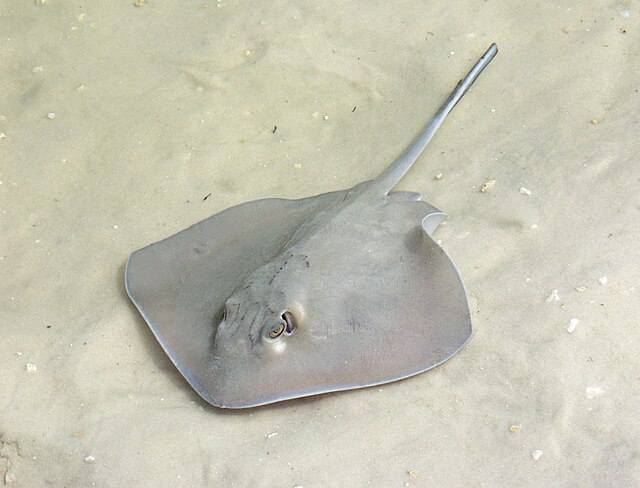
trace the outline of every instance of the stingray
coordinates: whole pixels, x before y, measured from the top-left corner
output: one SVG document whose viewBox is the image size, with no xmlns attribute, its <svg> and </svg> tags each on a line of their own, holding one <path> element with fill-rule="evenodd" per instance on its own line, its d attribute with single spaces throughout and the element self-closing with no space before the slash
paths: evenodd
<svg viewBox="0 0 640 488">
<path fill-rule="evenodd" d="M 471 318 L 464 285 L 452 261 L 431 236 L 447 215 L 412 192 L 390 192 L 428 145 L 439 126 L 498 51 L 493 43 L 409 146 L 377 177 L 347 189 L 296 200 L 273 198 L 251 201 L 226 209 L 170 237 L 131 253 L 125 268 L 125 285 L 129 296 L 178 370 L 202 398 L 217 407 L 234 408 L 252 407 L 305 396 L 377 385 L 413 376 L 441 364 L 460 350 L 471 336 Z"/>
</svg>

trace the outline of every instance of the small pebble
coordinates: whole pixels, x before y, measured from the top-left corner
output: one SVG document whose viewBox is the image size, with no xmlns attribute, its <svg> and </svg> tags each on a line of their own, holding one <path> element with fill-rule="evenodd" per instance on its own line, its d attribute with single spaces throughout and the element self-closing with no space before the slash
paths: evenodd
<svg viewBox="0 0 640 488">
<path fill-rule="evenodd" d="M 39 73 L 43 71 L 43 66 L 36 66 L 32 69 L 32 73 Z"/>
<path fill-rule="evenodd" d="M 277 432 L 273 432 L 271 433 L 267 435 L 266 434 L 266 438 L 268 438 L 269 439 L 274 437 L 278 435 L 278 433 Z"/>
<path fill-rule="evenodd" d="M 536 461 L 538 461 L 541 457 L 543 455 L 543 451 L 538 449 L 532 452 L 532 458 Z"/>
<path fill-rule="evenodd" d="M 600 278 L 599 277 L 598 282 L 602 285 L 606 285 L 608 282 L 608 278 L 606 276 L 604 276 Z"/>
<path fill-rule="evenodd" d="M 435 178 L 433 179 L 437 180 L 441 180 L 443 177 L 443 173 L 439 173 L 433 177 Z"/>
<path fill-rule="evenodd" d="M 576 318 L 571 318 L 568 326 L 566 329 L 568 333 L 572 333 L 575 331 L 577 324 L 578 326 L 579 320 Z"/>
<path fill-rule="evenodd" d="M 134 5 L 136 7 L 142 7 L 146 4 L 146 0 L 135 0 Z"/>
<path fill-rule="evenodd" d="M 595 119 L 593 119 L 589 122 L 593 125 L 595 125 L 599 124 L 599 120 Z"/>
<path fill-rule="evenodd" d="M 585 391 L 586 391 L 586 395 L 588 399 L 592 399 L 604 393 L 604 391 L 601 387 L 597 386 L 593 386 L 595 387 L 587 387 Z"/>
<path fill-rule="evenodd" d="M 483 184 L 480 189 L 481 192 L 487 192 L 496 184 L 496 180 L 489 180 Z"/>
<path fill-rule="evenodd" d="M 545 301 L 548 303 L 552 302 L 553 301 L 559 301 L 560 299 L 558 290 L 553 290 L 551 294 L 549 295 Z"/>
<path fill-rule="evenodd" d="M 521 424 L 514 424 L 509 427 L 509 431 L 513 433 L 516 433 L 520 431 L 521 429 Z"/>
<path fill-rule="evenodd" d="M 586 289 L 586 287 L 584 286 L 579 286 L 574 289 L 579 292 L 584 292 Z"/>
<path fill-rule="evenodd" d="M 48 114 L 47 112 L 46 118 L 49 118 L 47 119 L 52 120 L 56 118 L 56 114 L 53 112 L 49 112 Z"/>
<path fill-rule="evenodd" d="M 7 138 L 6 134 L 4 132 L 0 132 L 0 140 Z"/>
<path fill-rule="evenodd" d="M 302 168 L 302 164 L 300 163 L 295 163 L 294 166 L 295 169 L 300 169 Z"/>
<path fill-rule="evenodd" d="M 95 456 L 91 455 L 89 455 L 85 457 L 84 460 L 86 463 L 95 463 L 96 461 L 96 460 Z"/>
<path fill-rule="evenodd" d="M 520 187 L 519 191 L 521 194 L 530 195 L 531 195 L 531 191 L 523 187 Z"/>
<path fill-rule="evenodd" d="M 35 364 L 31 363 L 27 363 L 25 367 L 25 370 L 29 373 L 33 373 L 37 372 L 37 367 Z"/>
</svg>

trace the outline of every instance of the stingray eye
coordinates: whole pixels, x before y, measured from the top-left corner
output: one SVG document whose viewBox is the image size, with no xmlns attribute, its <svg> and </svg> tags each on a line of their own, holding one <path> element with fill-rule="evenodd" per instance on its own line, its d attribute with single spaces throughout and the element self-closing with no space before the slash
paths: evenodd
<svg viewBox="0 0 640 488">
<path fill-rule="evenodd" d="M 275 328 L 271 329 L 268 333 L 268 337 L 272 339 L 275 339 L 282 335 L 282 334 L 285 330 L 286 326 L 284 323 L 279 323 Z"/>
<path fill-rule="evenodd" d="M 282 313 L 280 320 L 278 324 L 273 326 L 267 330 L 266 335 L 269 339 L 273 340 L 277 339 L 283 335 L 283 334 L 290 335 L 293 333 L 296 327 L 293 316 L 288 310 Z"/>
</svg>

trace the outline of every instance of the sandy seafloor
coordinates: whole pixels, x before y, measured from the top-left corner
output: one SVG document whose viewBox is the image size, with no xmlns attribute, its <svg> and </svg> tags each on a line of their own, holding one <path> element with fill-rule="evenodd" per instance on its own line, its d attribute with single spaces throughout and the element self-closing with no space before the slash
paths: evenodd
<svg viewBox="0 0 640 488">
<path fill-rule="evenodd" d="M 196 1 L 98 2 L 0 1 L 0 444 L 0 484 L 19 487 L 226 486 L 244 487 L 439 486 L 640 486 L 640 238 L 640 2 L 512 2 L 502 1 L 302 2 Z M 450 217 L 435 235 L 458 266 L 469 293 L 475 332 L 467 346 L 443 366 L 408 380 L 379 387 L 292 401 L 246 411 L 224 411 L 205 405 L 174 368 L 125 294 L 122 272 L 129 253 L 236 203 L 267 196 L 297 198 L 348 187 L 377 175 L 412 138 L 458 80 L 493 40 L 501 52 L 458 106 L 426 152 L 397 188 L 418 191 Z M 496 182 L 486 193 L 479 190 L 489 179 Z M 580 320 L 572 333 L 566 332 L 572 318 Z"/>
</svg>

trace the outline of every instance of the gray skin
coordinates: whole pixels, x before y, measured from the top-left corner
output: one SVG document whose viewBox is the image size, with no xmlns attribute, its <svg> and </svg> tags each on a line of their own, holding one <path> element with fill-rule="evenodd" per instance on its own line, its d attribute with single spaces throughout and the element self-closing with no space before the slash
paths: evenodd
<svg viewBox="0 0 640 488">
<path fill-rule="evenodd" d="M 452 261 L 430 236 L 446 215 L 411 192 L 389 192 L 416 161 L 445 118 L 498 51 L 493 43 L 411 144 L 380 176 L 349 189 L 298 200 L 266 199 L 244 203 L 221 212 L 166 239 L 136 251 L 129 258 L 124 276 L 127 292 L 169 357 L 200 396 L 213 405 L 229 408 L 251 407 L 299 397 L 381 384 L 414 375 L 442 363 L 462 348 L 471 335 L 471 320 L 464 286 Z"/>
</svg>

